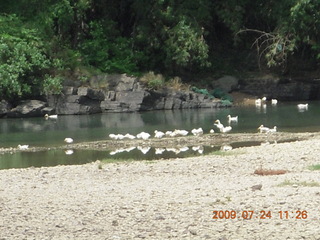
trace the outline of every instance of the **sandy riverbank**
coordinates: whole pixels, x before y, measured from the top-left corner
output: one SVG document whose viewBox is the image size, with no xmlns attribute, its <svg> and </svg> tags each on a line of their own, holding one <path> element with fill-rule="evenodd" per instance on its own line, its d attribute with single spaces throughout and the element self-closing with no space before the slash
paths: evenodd
<svg viewBox="0 0 320 240">
<path fill-rule="evenodd" d="M 317 133 L 307 140 L 253 147 L 235 149 L 225 154 L 182 159 L 105 164 L 95 163 L 78 166 L 62 166 L 46 168 L 0 170 L 0 239 L 229 239 L 320 239 L 320 171 L 310 171 L 308 167 L 319 163 L 320 138 Z M 259 168 L 288 170 L 285 175 L 261 176 L 252 173 Z M 214 210 L 237 211 L 237 219 L 212 219 Z M 249 211 L 255 211 L 251 219 L 242 219 Z M 262 184 L 261 190 L 255 190 L 251 187 Z M 264 213 L 268 213 L 272 214 L 261 220 Z"/>
</svg>

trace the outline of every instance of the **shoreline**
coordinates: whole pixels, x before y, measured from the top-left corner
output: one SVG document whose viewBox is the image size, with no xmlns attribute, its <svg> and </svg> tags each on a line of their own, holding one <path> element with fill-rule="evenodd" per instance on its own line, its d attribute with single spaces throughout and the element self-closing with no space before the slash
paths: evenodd
<svg viewBox="0 0 320 240">
<path fill-rule="evenodd" d="M 320 164 L 318 152 L 320 148 L 320 135 L 316 133 L 300 135 L 301 139 L 297 141 L 234 149 L 222 155 L 208 155 L 179 159 L 103 164 L 99 162 L 82 165 L 0 170 L 0 239 L 170 239 L 300 239 L 320 239 L 320 171 L 311 171 L 309 166 Z M 213 219 L 213 211 L 236 211 L 237 219 Z M 286 174 L 263 176 L 253 174 L 258 169 L 287 170 Z M 243 219 L 243 214 L 253 210 L 252 218 Z M 270 213 L 269 218 L 262 215 Z"/>
</svg>

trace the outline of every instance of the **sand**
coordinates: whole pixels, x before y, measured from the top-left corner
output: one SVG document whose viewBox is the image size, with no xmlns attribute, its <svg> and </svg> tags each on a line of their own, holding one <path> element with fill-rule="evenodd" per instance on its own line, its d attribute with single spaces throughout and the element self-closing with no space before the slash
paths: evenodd
<svg viewBox="0 0 320 240">
<path fill-rule="evenodd" d="M 320 239 L 320 170 L 309 170 L 310 166 L 320 164 L 319 152 L 320 148 L 320 138 L 318 133 L 306 140 L 235 149 L 218 155 L 210 155 L 180 159 L 105 164 L 98 161 L 86 165 L 0 170 L 0 239 L 215 239 Z M 253 173 L 258 170 L 286 170 L 286 174 L 261 176 Z"/>
</svg>

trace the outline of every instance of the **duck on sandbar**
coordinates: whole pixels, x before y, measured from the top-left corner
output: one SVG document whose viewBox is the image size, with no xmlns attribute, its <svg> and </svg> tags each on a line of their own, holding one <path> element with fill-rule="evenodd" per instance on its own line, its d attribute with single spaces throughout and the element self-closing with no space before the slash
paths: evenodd
<svg viewBox="0 0 320 240">
<path fill-rule="evenodd" d="M 73 139 L 71 138 L 66 138 L 65 137 L 64 142 L 69 143 L 73 143 Z"/>
</svg>

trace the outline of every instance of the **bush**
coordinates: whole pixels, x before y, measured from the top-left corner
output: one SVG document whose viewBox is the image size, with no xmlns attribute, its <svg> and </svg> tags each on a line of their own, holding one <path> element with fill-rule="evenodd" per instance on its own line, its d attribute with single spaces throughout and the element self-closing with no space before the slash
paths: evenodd
<svg viewBox="0 0 320 240">
<path fill-rule="evenodd" d="M 153 74 L 155 73 L 151 71 L 141 77 L 140 80 L 143 84 L 145 84 L 147 88 L 152 89 L 159 89 L 163 87 L 165 83 L 165 81 L 164 77 L 160 74 Z"/>
<path fill-rule="evenodd" d="M 212 99 L 215 97 L 215 96 L 210 93 L 209 93 L 207 89 L 199 89 L 196 87 L 192 87 L 191 90 L 197 93 L 199 93 L 207 96 Z"/>
<path fill-rule="evenodd" d="M 219 98 L 223 100 L 226 100 L 230 102 L 233 102 L 233 100 L 232 96 L 227 93 L 222 89 L 221 88 L 218 88 L 214 89 L 211 93 L 214 97 Z"/>
</svg>

